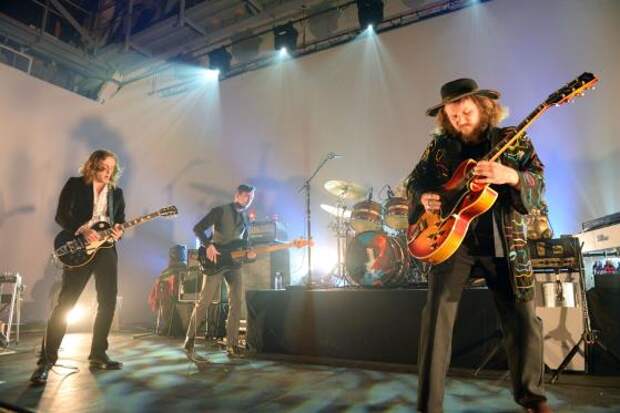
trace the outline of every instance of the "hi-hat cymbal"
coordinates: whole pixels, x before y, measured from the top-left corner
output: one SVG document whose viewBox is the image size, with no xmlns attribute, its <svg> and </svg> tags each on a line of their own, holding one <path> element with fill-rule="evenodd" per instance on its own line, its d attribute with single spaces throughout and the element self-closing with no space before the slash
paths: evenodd
<svg viewBox="0 0 620 413">
<path fill-rule="evenodd" d="M 325 211 L 331 215 L 348 219 L 351 217 L 351 213 L 352 211 L 346 207 L 340 206 L 340 207 L 327 204 L 321 204 L 320 207 Z"/>
<path fill-rule="evenodd" d="M 324 187 L 329 193 L 340 198 L 345 199 L 358 199 L 364 197 L 368 193 L 368 189 L 358 184 L 351 182 L 340 180 L 332 180 L 325 182 Z"/>
</svg>

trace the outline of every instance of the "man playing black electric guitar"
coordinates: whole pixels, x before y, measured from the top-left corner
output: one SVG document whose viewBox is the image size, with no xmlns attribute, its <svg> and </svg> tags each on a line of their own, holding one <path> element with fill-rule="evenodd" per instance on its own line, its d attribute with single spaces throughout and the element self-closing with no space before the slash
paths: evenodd
<svg viewBox="0 0 620 413">
<path fill-rule="evenodd" d="M 115 247 L 101 249 L 86 265 L 75 268 L 64 268 L 62 279 L 62 284 L 57 303 L 51 314 L 43 341 L 37 368 L 30 379 L 33 384 L 44 384 L 47 380 L 49 371 L 57 361 L 59 348 L 67 328 L 66 317 L 77 301 L 92 274 L 95 276 L 98 307 L 94 323 L 92 343 L 89 359 L 91 368 L 108 370 L 121 368 L 122 364 L 109 358 L 106 353 L 108 346 L 108 337 L 115 309 L 117 292 L 117 255 Z M 100 241 L 98 232 L 90 227 L 97 223 L 106 222 L 112 226 L 112 239 L 117 240 L 121 237 L 123 230 L 120 224 L 125 222 L 125 205 L 122 191 L 116 184 L 120 174 L 117 157 L 114 153 L 104 150 L 97 150 L 91 154 L 80 170 L 83 176 L 70 178 L 61 191 L 55 221 L 69 234 L 80 234 L 87 243 L 94 243 Z"/>
<path fill-rule="evenodd" d="M 221 253 L 214 244 L 225 245 L 242 241 L 246 246 L 249 233 L 247 216 L 245 212 L 254 199 L 255 188 L 250 185 L 242 184 L 237 187 L 233 202 L 214 208 L 194 226 L 194 232 L 206 249 L 207 259 L 216 264 Z M 221 271 L 204 278 L 200 299 L 195 307 L 190 320 L 184 345 L 184 349 L 191 353 L 194 348 L 194 340 L 197 328 L 204 322 L 207 305 L 213 301 L 219 292 L 218 287 L 223 276 L 228 286 L 229 296 L 229 312 L 227 320 L 226 331 L 227 352 L 231 355 L 238 355 L 244 351 L 238 345 L 238 334 L 241 311 L 241 302 L 243 291 L 243 281 L 240 269 L 234 266 L 229 269 Z M 247 251 L 247 259 L 254 259 L 257 255 L 252 251 Z"/>
</svg>

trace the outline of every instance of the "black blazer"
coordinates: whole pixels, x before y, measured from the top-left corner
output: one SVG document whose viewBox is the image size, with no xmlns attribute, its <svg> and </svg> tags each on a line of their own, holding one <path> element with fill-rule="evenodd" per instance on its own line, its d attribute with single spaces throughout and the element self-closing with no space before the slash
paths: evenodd
<svg viewBox="0 0 620 413">
<path fill-rule="evenodd" d="M 71 177 L 66 183 L 61 192 L 55 219 L 58 224 L 65 230 L 73 234 L 78 228 L 91 219 L 93 211 L 93 190 L 92 183 L 87 185 L 82 177 Z M 125 204 L 122 190 L 117 187 L 112 190 L 113 202 L 113 212 L 109 210 L 110 205 L 108 201 L 108 211 L 109 216 L 114 217 L 113 223 L 125 223 Z"/>
</svg>

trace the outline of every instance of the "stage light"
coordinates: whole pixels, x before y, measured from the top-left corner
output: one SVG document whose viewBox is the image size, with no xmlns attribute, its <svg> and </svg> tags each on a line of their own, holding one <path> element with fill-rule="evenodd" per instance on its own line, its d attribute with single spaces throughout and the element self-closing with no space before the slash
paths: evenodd
<svg viewBox="0 0 620 413">
<path fill-rule="evenodd" d="M 222 48 L 215 49 L 208 53 L 208 65 L 209 69 L 213 70 L 217 70 L 220 72 L 217 74 L 226 74 L 230 70 L 232 55 L 227 51 L 225 47 L 220 47 Z"/>
<path fill-rule="evenodd" d="M 221 70 L 215 69 L 217 70 L 210 69 L 206 69 L 202 71 L 202 76 L 206 81 L 210 81 L 217 80 L 219 79 L 220 71 Z"/>
<path fill-rule="evenodd" d="M 373 26 L 373 32 L 376 26 L 383 21 L 384 14 L 383 13 L 384 4 L 382 0 L 357 0 L 358 14 L 358 19 L 360 26 L 364 31 L 366 28 L 370 29 L 370 26 Z"/>
<path fill-rule="evenodd" d="M 289 56 L 289 55 L 288 51 L 286 47 L 282 47 L 279 51 L 279 57 L 281 58 L 285 58 Z"/>
<path fill-rule="evenodd" d="M 66 323 L 69 325 L 75 324 L 81 320 L 87 313 L 87 312 L 84 307 L 80 306 L 81 305 L 76 305 L 67 313 L 66 318 Z"/>
<path fill-rule="evenodd" d="M 313 256 L 320 257 L 315 263 L 313 258 L 313 274 L 315 270 L 317 274 L 321 274 L 323 275 L 328 274 L 336 268 L 337 262 L 337 251 L 334 247 L 330 247 L 318 245 L 313 248 Z"/>
<path fill-rule="evenodd" d="M 286 49 L 286 53 L 296 51 L 297 45 L 298 31 L 294 27 L 292 23 L 288 23 L 283 25 L 274 27 L 274 48 L 277 50 L 282 51 L 282 49 Z"/>
</svg>

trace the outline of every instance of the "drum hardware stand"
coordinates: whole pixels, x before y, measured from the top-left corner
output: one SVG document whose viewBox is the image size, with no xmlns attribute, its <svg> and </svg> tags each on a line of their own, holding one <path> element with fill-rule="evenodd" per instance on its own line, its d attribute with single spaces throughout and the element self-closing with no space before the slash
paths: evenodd
<svg viewBox="0 0 620 413">
<path fill-rule="evenodd" d="M 139 333 L 132 336 L 132 339 L 138 339 L 153 336 L 157 336 L 161 334 L 161 323 L 163 316 L 164 307 L 162 302 L 162 298 L 164 289 L 164 283 L 160 279 L 158 282 L 157 314 L 151 331 L 147 331 L 143 333 Z"/>
<path fill-rule="evenodd" d="M 553 384 L 557 382 L 559 377 L 580 349 L 581 344 L 584 343 L 585 347 L 585 373 L 589 374 L 589 357 L 594 346 L 598 346 L 613 359 L 620 364 L 620 358 L 603 343 L 599 337 L 599 331 L 591 328 L 590 316 L 585 288 L 585 277 L 582 252 L 583 242 L 577 247 L 577 261 L 579 277 L 579 290 L 582 307 L 582 314 L 584 330 L 580 339 L 569 352 L 560 365 L 554 372 L 549 382 Z"/>
<path fill-rule="evenodd" d="M 335 233 L 337 244 L 337 263 L 330 273 L 335 274 L 338 279 L 345 280 L 345 266 L 344 257 L 346 249 L 346 242 L 349 229 L 346 222 L 345 213 L 347 208 L 342 197 L 338 197 L 336 204 L 337 214 L 333 223 L 332 229 Z"/>
<path fill-rule="evenodd" d="M 473 374 L 474 376 L 478 376 L 480 373 L 493 358 L 502 347 L 503 332 L 499 329 L 497 329 L 488 337 L 480 341 L 477 345 L 480 345 L 492 340 L 498 340 L 493 347 L 486 355 L 480 364 L 476 369 Z M 504 380 L 510 374 L 510 370 L 506 370 L 500 378 L 500 381 Z"/>
<path fill-rule="evenodd" d="M 0 311 L 4 311 L 5 307 L 8 307 L 8 315 L 7 322 L 3 324 L 4 330 L 0 330 L 0 347 L 7 348 L 11 342 L 11 334 L 14 322 L 16 334 L 14 343 L 19 344 L 21 317 L 21 304 L 23 297 L 23 293 L 24 287 L 22 283 L 22 279 L 19 273 L 8 272 L 0 273 L 0 305 L 5 305 L 0 307 Z M 4 288 L 3 284 L 13 284 L 12 288 L 9 289 L 9 293 L 4 294 Z M 5 303 L 5 298 L 10 299 Z"/>
<path fill-rule="evenodd" d="M 471 347 L 474 348 L 483 345 L 488 342 L 495 341 L 495 343 L 491 349 L 486 354 L 472 375 L 477 377 L 480 373 L 500 350 L 502 345 L 503 334 L 501 328 L 497 328 L 492 334 L 480 340 Z M 481 277 L 474 277 L 469 280 L 468 288 L 483 288 L 487 283 L 478 283 L 479 280 L 486 281 Z M 502 375 L 498 381 L 502 381 L 507 378 L 510 373 L 510 370 L 506 370 Z M 431 265 L 428 268 L 427 274 L 430 273 Z"/>
<path fill-rule="evenodd" d="M 343 155 L 338 155 L 333 152 L 329 152 L 317 167 L 310 177 L 305 180 L 303 185 L 299 188 L 298 192 L 305 191 L 306 209 L 307 237 L 308 241 L 312 240 L 311 223 L 311 201 L 310 203 L 311 189 L 310 184 L 313 178 L 317 175 L 320 170 L 329 160 L 336 159 Z M 311 246 L 309 242 L 307 249 L 307 254 L 308 270 L 306 284 L 306 288 L 311 288 L 313 282 L 312 273 Z"/>
</svg>

